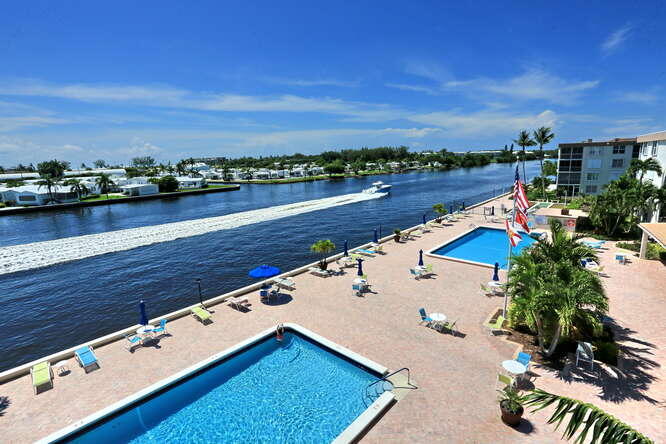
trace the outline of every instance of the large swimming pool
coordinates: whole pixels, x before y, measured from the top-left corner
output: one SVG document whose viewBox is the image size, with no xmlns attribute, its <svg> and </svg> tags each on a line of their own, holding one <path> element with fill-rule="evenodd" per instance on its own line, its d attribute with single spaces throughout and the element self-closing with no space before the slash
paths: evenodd
<svg viewBox="0 0 666 444">
<path fill-rule="evenodd" d="M 431 255 L 454 259 L 486 265 L 494 266 L 495 262 L 499 263 L 502 270 L 507 268 L 509 242 L 505 229 L 500 229 L 485 227 L 478 227 L 465 234 L 428 252 Z M 512 249 L 512 255 L 518 255 L 524 249 L 533 244 L 536 240 L 532 238 L 524 232 L 520 232 L 523 239 L 517 246 Z"/>
<path fill-rule="evenodd" d="M 365 388 L 381 375 L 316 343 L 311 339 L 293 330 L 288 330 L 280 343 L 272 334 L 241 352 L 208 367 L 137 402 L 128 405 L 110 416 L 87 426 L 65 439 L 69 442 L 84 443 L 190 443 L 209 442 L 232 443 L 259 442 L 331 442 L 359 416 L 374 401 L 365 397 Z M 372 396 L 375 400 L 380 394 L 373 390 Z"/>
</svg>

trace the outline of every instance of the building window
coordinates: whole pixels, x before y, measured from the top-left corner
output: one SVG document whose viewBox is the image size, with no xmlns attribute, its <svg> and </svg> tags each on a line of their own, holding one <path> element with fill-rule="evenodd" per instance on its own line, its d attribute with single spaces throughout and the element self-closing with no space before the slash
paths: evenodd
<svg viewBox="0 0 666 444">
<path fill-rule="evenodd" d="M 595 181 L 599 180 L 599 173 L 588 173 L 587 176 L 587 180 L 590 181 Z"/>
<path fill-rule="evenodd" d="M 600 159 L 587 159 L 586 163 L 586 167 L 589 168 L 601 168 L 602 162 L 602 160 Z"/>
<path fill-rule="evenodd" d="M 656 157 L 657 153 L 657 143 L 655 140 L 653 143 L 652 141 L 652 146 L 651 155 L 652 157 Z"/>
<path fill-rule="evenodd" d="M 28 202 L 32 202 L 36 201 L 36 196 L 32 195 L 19 195 L 18 198 L 19 201 Z"/>
<path fill-rule="evenodd" d="M 585 189 L 585 193 L 588 194 L 593 194 L 597 192 L 597 185 L 587 185 Z"/>
<path fill-rule="evenodd" d="M 624 165 L 624 159 L 613 159 L 612 162 L 612 168 L 622 168 Z"/>
<path fill-rule="evenodd" d="M 625 146 L 623 145 L 619 145 L 621 146 L 613 146 L 613 154 L 624 154 L 625 152 Z"/>
</svg>

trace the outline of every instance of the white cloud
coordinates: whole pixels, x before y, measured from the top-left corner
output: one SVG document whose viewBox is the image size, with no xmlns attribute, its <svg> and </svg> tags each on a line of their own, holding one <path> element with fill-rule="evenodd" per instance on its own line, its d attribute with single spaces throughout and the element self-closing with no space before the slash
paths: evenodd
<svg viewBox="0 0 666 444">
<path fill-rule="evenodd" d="M 274 77 L 268 77 L 264 79 L 271 83 L 280 84 L 290 86 L 305 87 L 328 86 L 352 88 L 361 86 L 360 80 L 348 81 L 329 78 L 313 79 L 294 79 Z"/>
<path fill-rule="evenodd" d="M 399 89 L 425 93 L 434 95 L 446 92 L 457 92 L 467 95 L 480 102 L 486 102 L 497 97 L 504 97 L 516 100 L 541 100 L 556 104 L 572 104 L 586 91 L 598 87 L 599 80 L 575 81 L 567 80 L 540 69 L 532 68 L 517 76 L 506 79 L 494 79 L 486 77 L 481 77 L 464 80 L 450 80 L 442 81 L 435 86 L 387 83 L 386 86 Z M 435 79 L 432 72 L 425 72 L 424 76 L 431 79 Z"/>
<path fill-rule="evenodd" d="M 52 125 L 69 123 L 69 120 L 52 117 L 42 116 L 24 116 L 8 117 L 0 116 L 0 132 L 9 132 L 28 127 L 43 127 Z"/>
<path fill-rule="evenodd" d="M 390 105 L 350 101 L 327 97 L 304 97 L 293 95 L 259 96 L 205 92 L 196 92 L 165 86 L 126 86 L 74 84 L 70 85 L 55 85 L 33 80 L 23 80 L 16 82 L 7 81 L 0 84 L 0 95 L 51 97 L 88 102 L 123 103 L 146 106 L 228 112 L 312 112 L 344 116 L 347 120 L 362 121 L 380 121 L 397 119 L 404 115 L 404 112 Z"/>
<path fill-rule="evenodd" d="M 626 24 L 621 28 L 617 30 L 612 33 L 602 42 L 601 47 L 602 52 L 606 55 L 610 54 L 619 48 L 629 36 L 633 28 L 630 24 Z"/>
<path fill-rule="evenodd" d="M 485 110 L 471 113 L 463 113 L 456 111 L 435 112 L 411 116 L 410 120 L 423 124 L 436 126 L 445 129 L 447 135 L 458 137 L 489 137 L 514 134 L 521 130 L 543 126 L 556 127 L 558 122 L 558 117 L 556 113 L 550 110 L 546 110 L 538 114 L 516 114 L 491 110 Z"/>
<path fill-rule="evenodd" d="M 618 101 L 634 103 L 647 104 L 652 104 L 657 103 L 660 97 L 657 87 L 652 89 L 647 91 L 630 91 L 621 93 L 616 96 Z"/>
<path fill-rule="evenodd" d="M 657 127 L 652 119 L 648 118 L 627 118 L 625 119 L 619 119 L 612 121 L 612 126 L 603 129 L 603 132 L 614 137 L 636 137 L 637 135 L 644 134 L 660 130 L 661 128 Z"/>
</svg>

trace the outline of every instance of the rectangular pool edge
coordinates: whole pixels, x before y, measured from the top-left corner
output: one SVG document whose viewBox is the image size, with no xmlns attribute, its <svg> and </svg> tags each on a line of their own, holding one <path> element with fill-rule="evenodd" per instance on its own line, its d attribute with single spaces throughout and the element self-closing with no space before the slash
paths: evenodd
<svg viewBox="0 0 666 444">
<path fill-rule="evenodd" d="M 269 338 L 275 334 L 276 328 L 269 328 L 239 343 L 209 357 L 122 399 L 35 442 L 41 444 L 60 442 L 122 411 L 143 400 L 170 388 L 181 381 L 207 369 L 216 364 L 225 361 L 246 350 L 257 343 Z M 387 368 L 313 332 L 297 324 L 291 323 L 284 323 L 285 330 L 291 330 L 342 357 L 361 366 L 370 372 L 383 376 L 389 372 Z M 350 442 L 362 433 L 372 424 L 376 418 L 384 412 L 394 398 L 393 393 L 385 392 L 353 421 L 335 440 L 336 443 Z"/>
</svg>

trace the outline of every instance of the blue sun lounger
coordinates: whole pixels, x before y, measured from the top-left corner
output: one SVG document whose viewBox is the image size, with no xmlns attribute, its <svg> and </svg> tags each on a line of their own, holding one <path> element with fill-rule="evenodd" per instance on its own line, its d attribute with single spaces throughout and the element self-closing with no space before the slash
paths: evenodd
<svg viewBox="0 0 666 444">
<path fill-rule="evenodd" d="M 377 253 L 374 251 L 363 249 L 359 249 L 355 251 L 364 255 L 373 256 Z"/>
<path fill-rule="evenodd" d="M 75 351 L 75 355 L 77 360 L 86 373 L 96 368 L 100 368 L 99 363 L 92 349 L 93 348 L 89 346 L 85 346 L 80 348 Z"/>
</svg>

